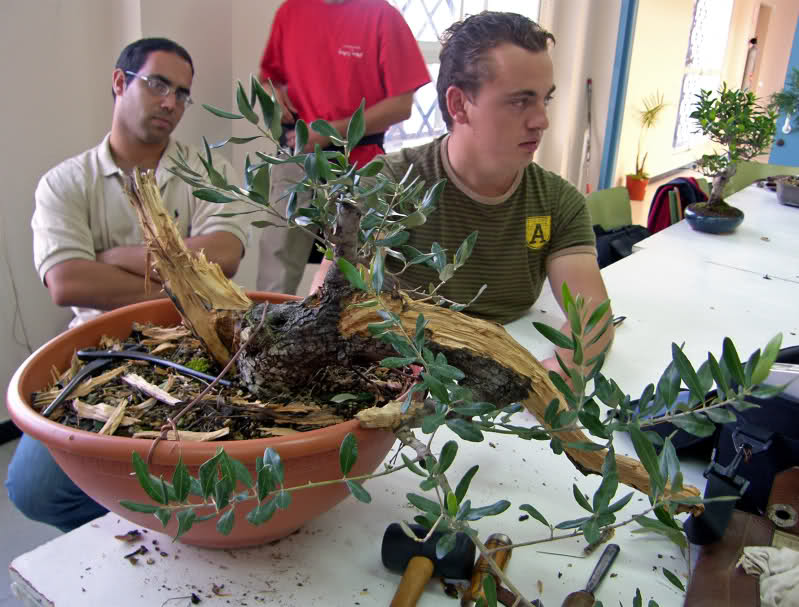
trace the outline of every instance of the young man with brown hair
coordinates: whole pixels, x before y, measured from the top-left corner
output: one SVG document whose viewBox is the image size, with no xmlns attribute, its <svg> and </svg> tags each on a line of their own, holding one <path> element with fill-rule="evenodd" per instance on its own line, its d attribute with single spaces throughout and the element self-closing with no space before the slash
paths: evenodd
<svg viewBox="0 0 799 607">
<path fill-rule="evenodd" d="M 384 174 L 398 181 L 412 165 L 410 180 L 417 176 L 429 186 L 444 178 L 447 182 L 435 210 L 423 225 L 411 229 L 407 244 L 426 253 L 436 241 L 451 257 L 464 239 L 475 230 L 479 233 L 471 257 L 437 293 L 451 300 L 464 303 L 470 301 L 484 283 L 488 288 L 463 312 L 505 324 L 522 316 L 538 300 L 545 278 L 561 304 L 562 283 L 567 283 L 571 292 L 592 301 L 591 309 L 608 298 L 598 266 L 591 219 L 582 194 L 564 179 L 532 161 L 548 126 L 547 109 L 555 90 L 553 65 L 548 50 L 555 37 L 528 18 L 518 14 L 486 11 L 454 24 L 444 33 L 437 86 L 439 106 L 449 132 L 431 143 L 385 156 Z M 438 282 L 436 271 L 424 264 L 415 264 L 398 277 L 401 287 L 411 289 Z M 586 360 L 612 339 L 613 327 L 589 350 Z M 314 288 L 318 288 L 330 263 L 326 261 L 314 280 Z M 386 258 L 387 269 L 397 272 L 402 265 L 394 258 Z M 542 361 L 549 369 L 561 372 L 555 357 Z"/>
</svg>

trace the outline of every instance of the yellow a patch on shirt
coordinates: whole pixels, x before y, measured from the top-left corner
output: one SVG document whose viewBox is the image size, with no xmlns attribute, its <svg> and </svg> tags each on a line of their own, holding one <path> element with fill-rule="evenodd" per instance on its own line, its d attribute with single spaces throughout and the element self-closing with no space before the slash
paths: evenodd
<svg viewBox="0 0 799 607">
<path fill-rule="evenodd" d="M 538 249 L 544 246 L 550 240 L 551 224 L 551 216 L 529 216 L 526 221 L 526 236 L 527 246 L 532 249 Z"/>
</svg>

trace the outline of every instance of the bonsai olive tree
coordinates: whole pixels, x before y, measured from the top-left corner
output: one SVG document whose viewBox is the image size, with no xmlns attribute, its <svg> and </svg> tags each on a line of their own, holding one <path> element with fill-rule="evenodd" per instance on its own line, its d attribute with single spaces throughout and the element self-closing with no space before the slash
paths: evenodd
<svg viewBox="0 0 799 607">
<path fill-rule="evenodd" d="M 709 200 L 705 203 L 697 203 L 692 207 L 701 213 L 720 215 L 735 215 L 741 212 L 724 203 L 723 197 L 725 188 L 736 171 L 738 162 L 751 159 L 763 153 L 772 143 L 775 133 L 775 112 L 758 105 L 757 99 L 752 91 L 728 89 L 725 82 L 716 96 L 709 90 L 702 90 L 697 96 L 697 104 L 690 117 L 697 122 L 698 131 L 723 148 L 720 152 L 703 155 L 698 165 L 702 173 L 713 180 Z"/>
<path fill-rule="evenodd" d="M 445 555 L 454 545 L 456 531 L 468 533 L 482 553 L 487 552 L 470 522 L 506 512 L 512 504 L 500 496 L 493 504 L 473 504 L 468 488 L 478 478 L 476 465 L 454 484 L 446 476 L 460 449 L 493 433 L 546 442 L 556 454 L 565 454 L 581 472 L 601 474 L 602 482 L 590 500 L 574 485 L 574 498 L 586 514 L 574 520 L 551 521 L 531 502 L 516 506 L 542 526 L 542 537 L 527 544 L 582 534 L 588 543 L 597 543 L 604 529 L 632 523 L 687 547 L 677 512 L 702 509 L 698 490 L 685 485 L 672 442 L 649 432 L 655 412 L 666 409 L 664 420 L 698 436 L 712 434 L 715 422 L 732 421 L 748 393 L 768 394 L 770 389 L 760 387 L 779 351 L 780 335 L 743 363 L 728 338 L 721 353 L 694 369 L 679 345 L 673 344 L 671 362 L 657 381 L 645 388 L 635 407 L 617 384 L 602 374 L 605 352 L 589 359 L 584 352 L 610 327 L 609 302 L 590 303 L 564 286 L 563 299 L 570 326 L 569 334 L 536 322 L 536 327 L 555 345 L 572 351 L 572 365 L 560 360 L 564 377 L 546 370 L 498 325 L 460 314 L 465 305 L 441 298 L 436 284 L 412 297 L 397 288 L 384 260 L 387 256 L 398 260 L 401 269 L 416 263 L 427 263 L 444 283 L 468 260 L 478 234 L 471 234 L 454 253 L 435 245 L 426 253 L 407 246 L 408 230 L 423 223 L 434 208 L 444 184 L 423 184 L 407 175 L 397 183 L 381 174 L 382 161 L 375 160 L 362 167 L 350 164 L 349 153 L 365 133 L 362 106 L 342 134 L 322 120 L 309 127 L 330 138 L 339 150 L 304 152 L 309 126 L 297 121 L 295 148 L 245 159 L 244 185 L 231 184 L 215 167 L 207 142 L 203 176 L 189 168 L 183 151 L 175 160 L 173 172 L 195 187 L 195 196 L 222 204 L 242 199 L 251 206 L 257 226 L 283 224 L 299 229 L 319 229 L 319 245 L 335 264 L 319 293 L 300 301 L 276 305 L 255 304 L 223 276 L 210 272 L 201 258 L 187 264 L 181 241 L 158 212 L 158 191 L 149 175 L 139 175 L 132 201 L 137 207 L 164 285 L 191 328 L 220 364 L 237 363 L 240 382 L 257 395 L 269 384 L 299 390 L 319 366 L 375 363 L 388 368 L 410 367 L 415 381 L 381 410 L 367 410 L 359 417 L 364 425 L 391 428 L 406 449 L 390 472 L 405 470 L 419 477 L 419 491 L 405 497 L 418 510 L 414 520 L 428 529 L 444 531 L 436 550 Z M 137 478 L 154 503 L 124 503 L 131 510 L 150 512 L 165 524 L 174 515 L 179 519 L 178 536 L 202 520 L 215 519 L 219 533 L 230 533 L 239 503 L 258 502 L 247 518 L 251 524 L 263 524 L 279 509 L 291 507 L 291 495 L 314 485 L 284 487 L 281 455 L 270 447 L 257 462 L 254 478 L 222 450 L 200 468 L 199 478 L 191 478 L 185 465 L 179 463 L 170 482 L 150 475 L 145 460 L 132 456 Z M 208 110 L 223 118 L 249 121 L 260 133 L 252 138 L 231 138 L 219 145 L 243 143 L 259 136 L 279 145 L 281 108 L 254 77 L 248 94 L 240 83 L 237 88 L 238 114 L 207 106 Z M 271 168 L 289 161 L 304 167 L 304 178 L 289 191 L 286 216 L 280 214 L 269 199 Z M 351 434 L 340 447 L 340 479 L 356 499 L 370 502 L 363 478 L 348 477 L 359 448 Z M 648 493 L 649 503 L 632 513 L 623 513 L 634 493 L 616 496 L 620 481 Z M 629 432 L 639 460 L 615 455 L 613 438 L 616 432 Z M 486 604 L 496 605 L 496 580 L 520 594 L 504 573 L 495 566 L 496 577 L 486 576 Z M 454 435 L 437 454 L 430 450 L 431 439 L 446 426 Z M 530 426 L 514 422 L 513 415 L 525 406 L 540 422 Z M 690 392 L 690 402 L 679 404 L 676 397 L 683 382 Z M 298 208 L 297 193 L 311 192 L 310 207 Z M 705 398 L 715 384 L 718 396 Z M 181 424 L 176 417 L 164 431 Z"/>
</svg>

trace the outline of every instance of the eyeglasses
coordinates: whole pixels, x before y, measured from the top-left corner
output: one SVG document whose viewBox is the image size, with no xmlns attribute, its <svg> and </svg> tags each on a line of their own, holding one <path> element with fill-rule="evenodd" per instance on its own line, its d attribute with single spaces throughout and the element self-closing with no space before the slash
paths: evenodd
<svg viewBox="0 0 799 607">
<path fill-rule="evenodd" d="M 154 76 L 145 76 L 129 71 L 125 71 L 125 74 L 138 78 L 145 82 L 150 91 L 158 96 L 165 97 L 174 91 L 176 100 L 179 103 L 188 106 L 192 104 L 193 102 L 190 96 L 190 92 L 184 88 L 173 86 L 160 77 Z"/>
</svg>

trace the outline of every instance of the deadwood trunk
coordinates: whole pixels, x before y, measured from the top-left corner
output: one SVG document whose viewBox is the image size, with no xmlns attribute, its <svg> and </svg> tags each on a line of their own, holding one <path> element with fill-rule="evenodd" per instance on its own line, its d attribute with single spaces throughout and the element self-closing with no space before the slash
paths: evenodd
<svg viewBox="0 0 799 607">
<path fill-rule="evenodd" d="M 237 362 L 241 379 L 255 395 L 266 388 L 300 392 L 320 369 L 334 365 L 342 367 L 378 361 L 396 353 L 387 345 L 371 337 L 367 325 L 384 321 L 375 307 L 355 307 L 369 296 L 352 290 L 345 278 L 336 270 L 329 275 L 321 292 L 300 301 L 277 304 L 254 304 L 220 272 L 209 271 L 205 259 L 186 250 L 167 214 L 162 212 L 157 190 L 137 183 L 137 194 L 130 197 L 138 212 L 165 289 L 190 327 L 218 362 L 226 364 L 239 344 L 246 344 Z M 471 388 L 476 399 L 494 403 L 498 408 L 520 401 L 542 424 L 548 404 L 557 397 L 565 409 L 565 400 L 550 381 L 548 373 L 532 355 L 497 324 L 408 298 L 401 292 L 382 292 L 381 305 L 399 317 L 407 335 L 414 335 L 417 317 L 421 312 L 428 321 L 425 344 L 434 352 L 444 353 L 448 363 L 461 369 L 466 377 L 461 383 Z M 632 458 L 616 455 L 619 481 L 649 494 L 649 478 L 641 463 Z M 570 459 L 582 473 L 599 473 L 607 452 L 565 448 Z M 395 430 L 419 423 L 412 414 L 404 419 L 387 410 L 385 415 L 371 410 L 362 415 L 362 423 L 371 427 L 389 427 Z M 579 429 L 558 432 L 563 443 L 577 443 L 591 440 Z M 680 494 L 694 497 L 700 495 L 697 489 L 687 485 Z M 180 264 L 169 258 L 179 254 Z"/>
</svg>

